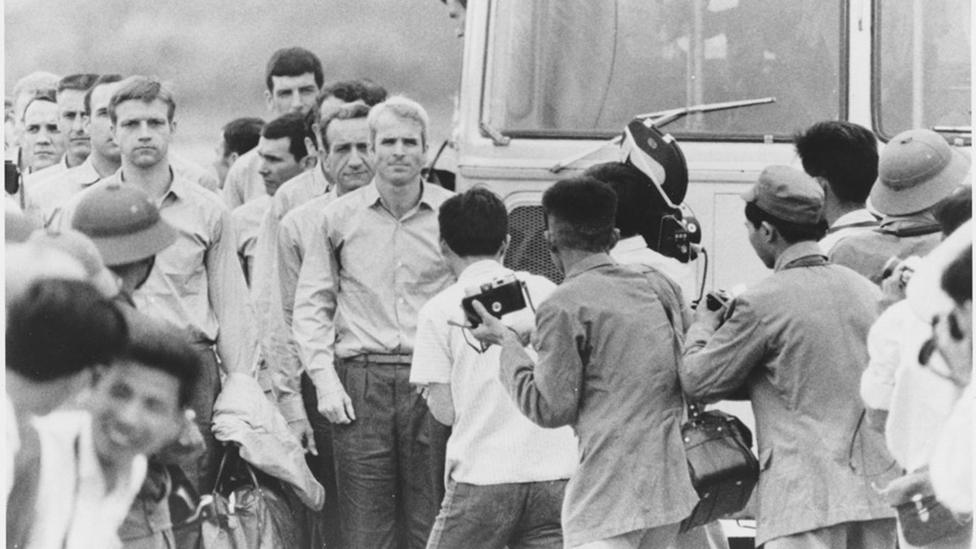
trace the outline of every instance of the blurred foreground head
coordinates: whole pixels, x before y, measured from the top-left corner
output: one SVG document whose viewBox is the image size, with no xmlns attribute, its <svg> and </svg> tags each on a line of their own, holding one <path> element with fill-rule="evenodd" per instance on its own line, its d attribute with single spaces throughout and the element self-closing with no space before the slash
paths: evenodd
<svg viewBox="0 0 976 549">
<path fill-rule="evenodd" d="M 8 295 L 5 341 L 8 394 L 18 412 L 41 414 L 48 412 L 91 383 L 91 367 L 108 363 L 123 350 L 128 340 L 128 329 L 124 316 L 114 303 L 85 281 L 54 278 L 41 278 L 30 283 L 22 293 L 12 298 Z"/>
</svg>

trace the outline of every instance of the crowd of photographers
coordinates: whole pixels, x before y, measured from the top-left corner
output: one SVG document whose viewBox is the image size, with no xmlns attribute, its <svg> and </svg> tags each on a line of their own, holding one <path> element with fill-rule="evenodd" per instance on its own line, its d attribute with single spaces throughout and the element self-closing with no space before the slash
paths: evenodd
<svg viewBox="0 0 976 549">
<path fill-rule="evenodd" d="M 543 195 L 546 247 L 566 279 L 560 284 L 503 266 L 510 239 L 506 205 L 487 188 L 455 194 L 426 174 L 429 120 L 423 106 L 365 79 L 327 84 L 319 58 L 301 47 L 276 51 L 267 65 L 265 98 L 272 119 L 239 118 L 222 127 L 213 172 L 170 151 L 178 108 L 168 86 L 150 77 L 34 74 L 20 81 L 10 102 L 6 215 L 6 492 L 8 545 L 22 547 L 225 547 L 232 528 L 217 518 L 235 514 L 232 493 L 250 479 L 279 512 L 258 511 L 278 525 L 255 534 L 274 546 L 374 548 L 411 547 L 728 547 L 718 523 L 681 529 L 700 498 L 692 484 L 681 433 L 687 404 L 746 398 L 754 409 L 760 474 L 754 500 L 757 545 L 774 548 L 931 546 L 968 547 L 971 539 L 972 263 L 970 160 L 933 131 L 913 130 L 894 137 L 879 156 L 875 135 L 846 122 L 819 122 L 795 137 L 802 168 L 768 166 L 744 195 L 745 236 L 771 274 L 737 295 L 716 291 L 711 306 L 692 307 L 695 271 L 659 251 L 661 217 L 672 214 L 658 179 L 627 161 L 602 164 L 550 186 Z M 906 521 L 923 502 L 937 504 L 955 524 L 921 545 Z"/>
</svg>

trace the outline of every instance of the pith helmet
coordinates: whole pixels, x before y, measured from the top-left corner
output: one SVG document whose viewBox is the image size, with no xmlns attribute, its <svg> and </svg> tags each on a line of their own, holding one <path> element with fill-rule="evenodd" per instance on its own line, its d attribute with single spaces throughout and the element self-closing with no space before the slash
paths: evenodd
<svg viewBox="0 0 976 549">
<path fill-rule="evenodd" d="M 147 193 L 133 185 L 114 181 L 110 181 L 91 188 L 80 201 L 71 220 L 72 227 L 88 236 L 98 248 L 106 265 L 113 266 L 136 262 L 156 255 L 174 242 L 177 236 L 176 230 L 161 218 L 158 208 L 152 203 Z"/>
</svg>

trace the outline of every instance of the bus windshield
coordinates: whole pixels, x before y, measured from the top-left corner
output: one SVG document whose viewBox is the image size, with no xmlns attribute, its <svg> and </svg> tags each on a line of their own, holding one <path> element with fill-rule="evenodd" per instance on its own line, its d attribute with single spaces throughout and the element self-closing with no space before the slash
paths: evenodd
<svg viewBox="0 0 976 549">
<path fill-rule="evenodd" d="M 877 2 L 876 22 L 874 33 L 876 57 L 875 76 L 880 85 L 876 85 L 876 128 L 879 134 L 887 138 L 910 128 L 929 128 L 971 138 L 971 0 L 912 0 L 900 2 Z"/>
<path fill-rule="evenodd" d="M 507 135 L 529 137 L 594 137 L 616 135 L 634 115 L 684 106 L 774 96 L 776 104 L 690 116 L 668 127 L 668 131 L 683 138 L 757 139 L 767 136 L 787 138 L 795 131 L 819 120 L 843 118 L 846 113 L 845 49 L 841 0 L 618 0 L 594 2 L 590 0 L 494 0 L 490 22 L 483 120 Z"/>
</svg>

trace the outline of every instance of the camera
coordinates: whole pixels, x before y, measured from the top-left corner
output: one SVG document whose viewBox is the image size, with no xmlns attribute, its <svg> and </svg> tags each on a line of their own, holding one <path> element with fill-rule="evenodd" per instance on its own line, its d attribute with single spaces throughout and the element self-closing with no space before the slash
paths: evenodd
<svg viewBox="0 0 976 549">
<path fill-rule="evenodd" d="M 682 204 L 673 214 L 665 215 L 661 218 L 659 237 L 655 250 L 664 255 L 675 259 L 683 263 L 687 263 L 697 258 L 702 236 L 700 226 L 690 209 Z"/>
<path fill-rule="evenodd" d="M 710 311 L 717 311 L 727 305 L 731 301 L 732 297 L 729 293 L 723 290 L 716 290 L 708 293 L 706 296 L 706 308 Z"/>
<path fill-rule="evenodd" d="M 479 301 L 492 316 L 499 318 L 508 313 L 524 309 L 526 305 L 524 283 L 516 278 L 514 274 L 498 278 L 487 283 L 466 290 L 467 297 L 463 298 L 461 304 L 469 323 L 473 326 L 480 325 L 481 319 L 473 307 L 473 300 Z"/>
<path fill-rule="evenodd" d="M 21 172 L 16 162 L 9 160 L 5 160 L 5 189 L 8 194 L 15 194 L 20 189 L 21 183 Z"/>
</svg>

